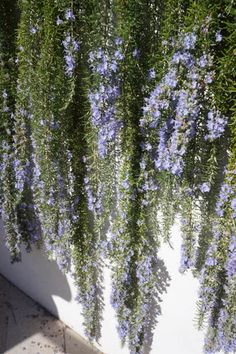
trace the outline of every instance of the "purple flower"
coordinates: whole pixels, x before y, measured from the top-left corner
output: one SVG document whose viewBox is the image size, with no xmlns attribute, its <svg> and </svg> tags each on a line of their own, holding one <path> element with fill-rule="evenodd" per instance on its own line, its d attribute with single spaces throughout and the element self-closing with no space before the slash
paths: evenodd
<svg viewBox="0 0 236 354">
<path fill-rule="evenodd" d="M 228 200 L 230 195 L 232 195 L 233 191 L 232 187 L 228 184 L 227 183 L 223 183 L 221 187 L 220 195 L 220 199 L 224 201 L 227 201 Z"/>
<path fill-rule="evenodd" d="M 75 52 L 77 52 L 80 48 L 79 42 L 75 40 L 72 40 L 71 47 L 72 45 L 72 50 Z"/>
<path fill-rule="evenodd" d="M 123 60 L 124 57 L 120 50 L 116 50 L 114 54 L 115 58 L 119 60 Z"/>
<path fill-rule="evenodd" d="M 59 25 L 63 23 L 63 21 L 59 18 L 61 17 L 57 16 L 56 24 Z"/>
<path fill-rule="evenodd" d="M 226 263 L 226 270 L 228 277 L 233 277 L 236 273 L 236 237 L 232 235 L 229 247 L 229 252 L 228 259 Z"/>
<path fill-rule="evenodd" d="M 75 61 L 72 55 L 66 55 L 65 58 L 66 64 L 67 68 L 66 66 L 66 71 L 68 75 L 69 76 L 71 77 L 75 67 Z"/>
<path fill-rule="evenodd" d="M 144 284 L 148 281 L 153 270 L 152 265 L 152 258 L 147 256 L 143 261 L 138 264 L 137 271 L 137 277 L 139 280 L 140 284 Z"/>
<path fill-rule="evenodd" d="M 225 130 L 225 126 L 227 125 L 227 119 L 224 117 L 220 115 L 219 111 L 209 111 L 208 114 L 207 127 L 209 134 L 208 133 L 205 137 L 206 140 L 214 140 L 218 138 L 223 134 Z"/>
<path fill-rule="evenodd" d="M 185 271 L 193 266 L 193 260 L 191 259 L 192 257 L 187 253 L 189 253 L 185 244 L 182 244 L 181 247 L 181 258 L 179 271 L 182 273 L 186 272 Z M 185 221 L 184 219 L 183 221 Z"/>
<path fill-rule="evenodd" d="M 222 209 L 223 203 L 220 201 L 219 200 L 216 204 L 216 213 L 219 217 L 223 217 L 224 213 L 223 207 Z"/>
<path fill-rule="evenodd" d="M 73 13 L 72 9 L 67 9 L 65 14 L 65 18 L 68 20 L 74 21 L 75 19 L 75 17 Z"/>
<path fill-rule="evenodd" d="M 145 146 L 145 150 L 150 151 L 152 150 L 152 145 L 150 143 L 146 143 Z"/>
<path fill-rule="evenodd" d="M 219 195 L 219 199 L 216 204 L 216 213 L 219 217 L 223 217 L 224 213 L 224 209 L 225 203 L 227 203 L 228 202 L 230 197 L 233 193 L 233 190 L 231 186 L 226 183 L 223 183 L 221 187 L 220 193 Z"/>
<path fill-rule="evenodd" d="M 178 64 L 179 64 L 182 58 L 182 56 L 181 52 L 175 52 L 171 60 L 173 62 L 171 63 Z"/>
<path fill-rule="evenodd" d="M 2 95 L 3 98 L 6 99 L 7 99 L 8 95 L 6 89 L 4 89 Z"/>
<path fill-rule="evenodd" d="M 149 79 L 154 79 L 156 77 L 156 73 L 154 69 L 150 69 L 148 75 Z"/>
<path fill-rule="evenodd" d="M 114 72 L 116 72 L 118 67 L 117 63 L 118 62 L 115 61 L 111 62 L 111 70 Z"/>
<path fill-rule="evenodd" d="M 136 48 L 135 48 L 132 53 L 132 54 L 134 58 L 138 58 L 140 53 L 138 49 Z"/>
<path fill-rule="evenodd" d="M 188 33 L 184 38 L 184 48 L 188 50 L 190 49 L 194 49 L 197 38 L 196 34 L 194 33 Z"/>
<path fill-rule="evenodd" d="M 146 167 L 146 163 L 143 159 L 140 163 L 140 167 L 143 171 Z"/>
<path fill-rule="evenodd" d="M 76 62 L 75 57 L 79 49 L 79 43 L 74 39 L 72 37 L 70 33 L 67 33 L 66 37 L 65 38 L 62 43 L 63 43 L 65 54 L 64 59 L 65 57 L 66 67 L 66 74 L 70 77 L 72 77 L 75 67 Z"/>
<path fill-rule="evenodd" d="M 164 80 L 166 85 L 170 87 L 171 88 L 175 88 L 177 84 L 176 71 L 174 70 L 170 70 L 165 76 Z"/>
<path fill-rule="evenodd" d="M 211 188 L 210 183 L 206 182 L 199 186 L 201 192 L 204 193 L 208 193 L 209 192 Z"/>
<path fill-rule="evenodd" d="M 202 55 L 199 60 L 199 65 L 201 68 L 205 68 L 208 62 L 207 61 L 207 56 L 206 55 Z"/>
<path fill-rule="evenodd" d="M 118 36 L 115 40 L 115 44 L 118 46 L 121 46 L 123 42 L 123 39 L 119 37 Z"/>
<path fill-rule="evenodd" d="M 211 71 L 209 74 L 208 72 L 206 76 L 205 77 L 205 82 L 208 84 L 212 83 L 213 79 L 213 74 Z"/>
<path fill-rule="evenodd" d="M 36 27 L 31 26 L 33 27 L 30 28 L 30 32 L 33 34 L 35 34 L 37 31 Z"/>
<path fill-rule="evenodd" d="M 106 76 L 107 74 L 108 68 L 108 64 L 106 60 L 105 60 L 97 66 L 97 71 L 96 69 L 97 73 L 98 73 L 102 76 Z"/>
<path fill-rule="evenodd" d="M 99 85 L 94 91 L 90 91 L 88 96 L 89 98 L 91 110 L 91 119 L 93 124 L 98 130 L 98 148 L 99 154 L 102 158 L 106 156 L 108 152 L 108 147 L 109 143 L 114 142 L 120 130 L 122 123 L 116 117 L 116 101 L 120 94 L 119 81 L 115 74 L 117 70 L 118 64 L 123 58 L 123 53 L 119 50 L 114 50 L 114 57 L 110 57 L 101 47 L 98 50 L 89 54 L 90 67 L 93 73 L 99 74 Z"/>
<path fill-rule="evenodd" d="M 216 258 L 209 256 L 211 257 L 207 257 L 206 261 L 206 265 L 211 266 L 215 266 L 217 263 L 215 259 Z"/>
<path fill-rule="evenodd" d="M 128 190 L 130 185 L 127 176 L 126 179 L 124 181 L 123 180 L 121 184 L 124 189 Z"/>
<path fill-rule="evenodd" d="M 222 35 L 220 31 L 220 30 L 216 32 L 216 37 L 215 35 L 216 41 L 217 42 L 221 42 L 222 40 Z"/>
<path fill-rule="evenodd" d="M 53 206 L 55 202 L 55 200 L 52 196 L 48 199 L 47 203 L 48 205 Z"/>
<path fill-rule="evenodd" d="M 231 202 L 231 206 L 234 211 L 236 211 L 236 198 L 233 198 Z"/>
</svg>

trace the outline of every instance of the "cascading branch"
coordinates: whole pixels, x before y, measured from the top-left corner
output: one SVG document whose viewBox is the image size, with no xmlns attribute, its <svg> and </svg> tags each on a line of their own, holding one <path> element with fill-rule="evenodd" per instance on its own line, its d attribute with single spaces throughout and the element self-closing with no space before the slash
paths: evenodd
<svg viewBox="0 0 236 354">
<path fill-rule="evenodd" d="M 22 244 L 30 251 L 31 244 L 44 244 L 49 258 L 55 258 L 61 271 L 69 271 L 71 264 L 84 319 L 85 333 L 90 340 L 100 339 L 103 304 L 103 274 L 104 258 L 108 257 L 112 273 L 112 305 L 117 314 L 119 334 L 123 343 L 127 343 L 132 354 L 150 351 L 153 331 L 160 311 L 161 296 L 168 286 L 168 274 L 158 252 L 162 240 L 171 243 L 170 230 L 176 216 L 180 218 L 183 238 L 180 271 L 191 269 L 200 282 L 198 309 L 198 326 L 207 325 L 204 348 L 205 354 L 236 351 L 236 186 L 235 54 L 235 4 L 230 0 L 172 1 L 140 1 L 53 0 L 27 1 L 3 0 L 0 5 L 0 165 L 1 214 L 6 230 L 6 242 L 14 262 L 20 259 Z"/>
<path fill-rule="evenodd" d="M 18 10 L 15 1 L 8 2 L 4 1 L 1 3 L 0 36 L 0 106 L 1 126 L 0 142 L 1 156 L 0 160 L 1 168 L 1 182 L 0 186 L 1 190 L 1 216 L 4 222 L 6 233 L 6 243 L 11 253 L 12 261 L 16 261 L 20 260 L 20 245 L 23 240 L 19 231 L 19 225 L 17 221 L 18 218 L 16 208 L 17 203 L 16 198 L 17 193 L 16 186 L 16 176 L 14 168 L 16 164 L 14 157 L 13 137 L 14 133 L 16 91 L 17 79 L 17 68 L 15 64 L 16 58 L 16 48 L 15 44 L 16 38 L 16 30 L 18 23 Z M 24 239 L 27 249 L 29 246 L 28 240 Z"/>
<path fill-rule="evenodd" d="M 236 331 L 235 320 L 236 288 L 235 273 L 236 269 L 235 236 L 236 231 L 235 216 L 235 197 L 236 193 L 235 186 L 235 120 L 235 97 L 229 93 L 235 91 L 235 58 L 231 55 L 235 50 L 235 26 L 230 25 L 229 19 L 235 16 L 235 10 L 229 3 L 222 15 L 222 19 L 218 25 L 221 29 L 221 32 L 217 31 L 216 40 L 224 43 L 223 50 L 217 59 L 216 71 L 217 75 L 216 98 L 222 108 L 231 118 L 229 123 L 230 133 L 228 160 L 227 167 L 221 173 L 220 187 L 213 205 L 214 210 L 214 214 L 210 223 L 213 236 L 210 247 L 208 247 L 206 254 L 206 258 L 200 274 L 200 291 L 198 315 L 199 326 L 201 327 L 205 320 L 208 325 L 205 341 L 205 353 L 212 353 L 222 351 L 229 353 L 234 352 L 236 348 L 236 344 L 235 335 Z M 227 37 L 223 38 L 221 33 L 227 33 Z"/>
<path fill-rule="evenodd" d="M 24 213 L 25 219 L 29 218 L 31 222 L 31 237 L 35 234 L 35 239 L 39 238 L 38 234 L 42 233 L 45 245 L 49 252 L 55 252 L 59 267 L 63 269 L 68 267 L 70 256 L 69 234 L 70 226 L 70 207 L 69 195 L 70 187 L 69 175 L 70 155 L 65 143 L 63 129 L 59 130 L 64 115 L 65 107 L 69 102 L 71 90 L 71 82 L 67 79 L 68 71 L 67 62 L 63 52 L 64 34 L 71 26 L 68 19 L 62 29 L 58 27 L 56 15 L 60 10 L 66 12 L 66 7 L 61 9 L 49 1 L 45 1 L 40 4 L 22 2 L 21 7 L 22 15 L 19 30 L 19 54 L 18 58 L 19 70 L 16 118 L 15 150 L 16 154 L 16 170 L 19 198 L 23 202 L 28 213 Z M 33 223 L 33 219 L 29 212 L 34 212 L 39 221 Z M 60 152 L 54 146 L 65 146 Z M 47 70 L 49 62 L 52 67 L 52 71 Z M 70 35 L 66 32 L 66 38 Z"/>
<path fill-rule="evenodd" d="M 122 40 L 121 38 L 116 38 L 114 42 L 115 48 L 111 47 L 108 54 L 101 47 L 96 51 L 90 52 L 89 57 L 90 66 L 91 68 L 93 77 L 96 78 L 96 74 L 98 76 L 99 84 L 95 91 L 91 91 L 89 94 L 89 99 L 91 107 L 91 122 L 98 131 L 98 152 L 101 158 L 103 158 L 107 155 L 109 148 L 109 144 L 117 140 L 117 137 L 122 126 L 122 122 L 117 119 L 117 115 L 116 102 L 119 96 L 120 88 L 119 79 L 117 73 L 119 64 L 124 58 L 121 50 Z M 110 51 L 113 49 L 113 52 Z"/>
<path fill-rule="evenodd" d="M 216 205 L 216 215 L 212 222 L 212 230 L 213 238 L 210 246 L 207 250 L 205 264 L 200 274 L 200 287 L 198 309 L 198 324 L 200 329 L 205 321 L 207 321 L 208 327 L 205 342 L 205 353 L 213 353 L 223 351 L 227 353 L 234 352 L 236 347 L 235 335 L 236 331 L 235 325 L 236 303 L 235 279 L 236 263 L 235 233 L 236 229 L 235 220 L 235 177 L 236 173 L 235 168 L 235 151 L 232 150 L 228 167 L 220 191 Z"/>
<path fill-rule="evenodd" d="M 117 174 L 118 178 L 117 187 L 115 220 L 111 228 L 109 243 L 113 285 L 111 297 L 112 306 L 116 311 L 118 319 L 118 331 L 122 342 L 127 342 L 131 353 L 142 353 L 150 347 L 152 340 L 152 333 L 155 326 L 157 314 L 160 310 L 158 305 L 161 295 L 166 289 L 168 281 L 163 263 L 158 257 L 157 253 L 159 246 L 159 225 L 156 217 L 158 206 L 156 202 L 159 189 L 159 185 L 147 168 L 144 152 L 142 150 L 142 138 L 139 123 L 142 116 L 142 107 L 144 102 L 145 88 L 150 77 L 149 64 L 155 52 L 150 52 L 154 42 L 158 37 L 158 10 L 160 5 L 156 3 L 149 6 L 145 1 L 121 3 L 118 1 L 114 3 L 117 16 L 117 33 L 123 40 L 123 50 L 124 56 L 121 68 L 121 92 L 117 105 L 118 116 L 123 120 L 123 125 L 117 159 Z M 143 28 L 147 29 L 143 33 Z"/>
<path fill-rule="evenodd" d="M 18 72 L 16 92 L 15 117 L 14 127 L 15 133 L 13 137 L 14 141 L 14 151 L 15 157 L 14 166 L 15 178 L 16 200 L 15 207 L 17 211 L 18 223 L 18 232 L 22 241 L 27 241 L 29 245 L 40 240 L 41 236 L 41 228 L 38 216 L 38 212 L 34 203 L 33 188 L 33 181 L 37 174 L 34 170 L 33 151 L 31 136 L 31 122 L 33 118 L 31 84 L 35 77 L 33 76 L 35 66 L 38 59 L 38 48 L 34 45 L 40 41 L 38 34 L 41 19 L 40 2 L 36 5 L 30 2 L 24 2 L 22 5 L 22 15 L 18 30 L 17 49 L 17 56 L 16 63 L 18 68 Z"/>
<path fill-rule="evenodd" d="M 198 210 L 205 193 L 209 193 L 215 178 L 208 166 L 204 172 L 199 164 L 199 160 L 203 167 L 206 160 L 209 164 L 213 154 L 217 161 L 215 140 L 221 137 L 225 130 L 227 120 L 215 107 L 210 85 L 213 81 L 212 60 L 211 55 L 203 52 L 201 43 L 200 51 L 197 47 L 197 32 L 181 33 L 175 43 L 167 72 L 151 93 L 143 109 L 144 116 L 140 123 L 144 139 L 143 149 L 149 157 L 150 165 L 157 177 L 164 171 L 176 177 L 178 188 L 181 193 L 180 198 L 182 227 L 184 238 L 181 270 L 189 268 L 194 264 L 195 238 L 199 232 L 198 221 L 200 216 Z M 195 161 L 195 152 L 199 147 L 197 160 Z M 188 160 L 190 153 L 193 161 Z M 227 138 L 225 144 L 227 148 Z"/>
</svg>

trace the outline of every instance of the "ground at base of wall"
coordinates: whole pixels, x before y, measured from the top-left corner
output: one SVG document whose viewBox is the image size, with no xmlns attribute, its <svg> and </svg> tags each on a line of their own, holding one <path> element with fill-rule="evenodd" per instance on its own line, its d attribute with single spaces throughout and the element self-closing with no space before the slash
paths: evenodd
<svg viewBox="0 0 236 354">
<path fill-rule="evenodd" d="M 0 275 L 0 354 L 97 354 L 102 353 L 90 345 L 80 336 L 60 321 L 54 317 L 38 304 L 31 299 Z"/>
</svg>

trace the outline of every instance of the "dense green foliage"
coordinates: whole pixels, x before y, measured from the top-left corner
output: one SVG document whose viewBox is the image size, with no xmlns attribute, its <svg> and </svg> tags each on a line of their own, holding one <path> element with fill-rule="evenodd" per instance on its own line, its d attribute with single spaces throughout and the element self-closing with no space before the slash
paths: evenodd
<svg viewBox="0 0 236 354">
<path fill-rule="evenodd" d="M 78 291 L 78 300 L 82 305 L 86 337 L 97 340 L 101 337 L 101 325 L 103 305 L 103 266 L 108 263 L 112 272 L 112 287 L 111 302 L 117 314 L 119 335 L 129 346 L 131 353 L 142 353 L 151 349 L 152 335 L 160 310 L 161 297 L 168 287 L 169 279 L 165 265 L 157 254 L 162 241 L 171 244 L 170 230 L 177 216 L 180 220 L 182 237 L 181 272 L 191 269 L 200 282 L 199 301 L 197 305 L 197 322 L 200 329 L 206 323 L 205 353 L 232 352 L 236 350 L 236 229 L 236 100 L 235 96 L 236 38 L 236 6 L 233 0 L 168 1 L 152 0 L 38 0 L 2 0 L 0 6 L 0 175 L 1 213 L 6 231 L 6 242 L 14 262 L 20 260 L 22 245 L 29 251 L 32 244 L 44 247 L 49 257 L 56 260 L 61 271 L 72 271 Z"/>
</svg>

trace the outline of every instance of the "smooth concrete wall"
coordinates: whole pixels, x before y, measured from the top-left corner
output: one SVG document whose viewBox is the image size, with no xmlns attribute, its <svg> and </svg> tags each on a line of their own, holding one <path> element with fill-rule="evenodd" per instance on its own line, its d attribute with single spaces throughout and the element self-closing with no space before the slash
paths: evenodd
<svg viewBox="0 0 236 354">
<path fill-rule="evenodd" d="M 203 338 L 203 333 L 198 331 L 194 326 L 195 306 L 197 299 L 198 281 L 193 278 L 191 274 L 181 275 L 178 270 L 179 266 L 180 244 L 181 244 L 179 226 L 177 223 L 173 228 L 172 237 L 172 242 L 174 249 L 172 249 L 167 245 L 163 246 L 159 256 L 164 260 L 171 278 L 170 285 L 167 290 L 167 293 L 163 295 L 163 301 L 161 305 L 162 313 L 160 317 L 155 331 L 153 344 L 150 354 L 202 354 Z M 46 256 L 42 250 L 35 249 L 30 253 L 23 252 L 23 258 L 22 262 L 15 264 L 11 264 L 8 251 L 4 245 L 3 239 L 4 231 L 1 223 L 0 233 L 1 237 L 0 246 L 0 272 L 13 283 L 59 318 L 70 327 L 83 336 L 83 332 L 81 312 L 81 308 L 75 300 L 76 294 L 76 290 L 71 276 L 62 274 L 59 270 L 55 262 L 51 262 L 47 260 Z M 109 303 L 110 291 L 110 275 L 109 270 L 105 269 L 105 307 L 102 338 L 98 347 L 106 354 L 129 354 L 127 347 L 121 347 L 116 328 L 116 320 L 114 311 Z"/>
</svg>

